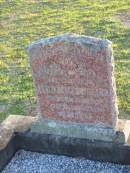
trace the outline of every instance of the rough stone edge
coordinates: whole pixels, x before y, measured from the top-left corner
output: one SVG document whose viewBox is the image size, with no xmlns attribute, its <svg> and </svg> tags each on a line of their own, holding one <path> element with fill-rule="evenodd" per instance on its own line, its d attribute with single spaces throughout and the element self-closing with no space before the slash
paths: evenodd
<svg viewBox="0 0 130 173">
<path fill-rule="evenodd" d="M 118 119 L 118 122 L 116 127 L 116 131 L 121 132 L 124 134 L 125 138 L 125 143 L 126 143 L 130 144 L 130 120 L 120 119 Z"/>
<path fill-rule="evenodd" d="M 75 41 L 73 42 L 78 41 L 79 43 L 83 43 L 81 42 L 86 41 L 87 44 L 94 44 L 98 45 L 102 44 L 105 47 L 109 47 L 107 46 L 113 43 L 111 41 L 107 39 L 103 39 L 89 36 L 84 35 L 80 35 L 72 33 L 67 33 L 60 35 L 56 36 L 52 36 L 52 37 L 45 38 L 35 41 L 30 44 L 28 48 L 28 52 L 31 52 L 32 49 L 35 49 L 35 46 L 36 48 L 39 44 L 39 46 L 43 46 L 53 44 L 58 41 L 66 41 L 70 40 L 71 42 Z"/>
<path fill-rule="evenodd" d="M 114 76 L 115 70 L 114 58 L 113 53 L 112 44 L 109 44 L 107 50 L 108 48 L 107 52 L 108 50 L 108 56 L 107 61 L 108 59 L 107 67 L 108 79 L 109 77 L 108 81 L 109 79 L 110 96 L 109 100 L 110 100 L 111 111 L 112 117 L 112 127 L 115 128 L 117 124 L 118 120 L 118 116 L 119 112 L 117 102 L 116 86 L 115 75 Z"/>
<path fill-rule="evenodd" d="M 15 115 L 9 115 L 9 117 L 6 117 L 8 118 L 4 120 L 0 125 L 0 150 L 4 149 L 8 144 L 12 137 L 15 132 L 24 132 L 28 130 L 30 126 L 36 119 L 37 118 L 29 116 Z"/>
<path fill-rule="evenodd" d="M 112 128 L 106 128 L 103 126 L 96 126 L 85 124 L 76 123 L 68 122 L 64 122 L 55 120 L 51 120 L 47 119 L 39 118 L 32 124 L 30 128 L 31 132 L 45 134 L 61 135 L 62 136 L 72 137 L 86 139 L 103 141 L 107 142 L 111 142 L 125 144 L 128 140 L 128 139 L 130 132 L 130 121 L 120 120 L 119 121 L 118 125 L 117 125 L 115 130 Z"/>
</svg>

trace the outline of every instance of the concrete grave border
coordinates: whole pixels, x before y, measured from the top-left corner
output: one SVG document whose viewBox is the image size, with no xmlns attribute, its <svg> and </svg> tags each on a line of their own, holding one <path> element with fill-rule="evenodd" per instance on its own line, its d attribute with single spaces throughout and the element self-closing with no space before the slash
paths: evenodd
<svg viewBox="0 0 130 173">
<path fill-rule="evenodd" d="M 63 155 L 74 157 L 84 158 L 92 160 L 96 160 L 104 162 L 110 162 L 120 164 L 125 164 L 130 165 L 130 143 L 128 144 L 122 144 L 111 142 L 105 142 L 101 141 L 84 139 L 71 137 L 64 137 L 59 135 L 49 134 L 43 134 L 31 132 L 29 129 L 31 125 L 35 118 L 33 117 L 24 117 L 24 121 L 22 116 L 10 116 L 5 120 L 4 124 L 8 125 L 8 129 L 9 128 L 9 124 L 7 120 L 9 120 L 13 122 L 13 129 L 11 125 L 10 127 L 13 132 L 11 136 L 5 146 L 0 149 L 0 172 L 1 172 L 14 155 L 17 151 L 23 149 L 27 151 L 37 152 L 44 153 L 52 154 Z M 22 122 L 21 123 L 20 127 L 18 123 L 18 122 Z M 15 120 L 16 123 L 14 123 L 14 118 L 18 120 Z M 23 127 L 25 128 L 21 128 L 24 123 Z M 1 130 L 0 132 L 0 137 L 1 135 Z M 19 126 L 19 128 L 15 128 L 17 127 Z M 25 124 L 26 121 L 26 126 Z"/>
</svg>

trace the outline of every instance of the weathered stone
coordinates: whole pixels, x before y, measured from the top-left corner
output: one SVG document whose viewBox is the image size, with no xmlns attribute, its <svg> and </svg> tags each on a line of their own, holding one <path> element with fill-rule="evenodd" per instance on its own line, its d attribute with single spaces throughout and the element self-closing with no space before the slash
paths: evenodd
<svg viewBox="0 0 130 173">
<path fill-rule="evenodd" d="M 35 42 L 31 44 L 29 49 L 30 55 L 30 63 L 32 68 L 34 81 L 36 89 L 36 93 L 38 102 L 39 111 L 42 117 L 53 120 L 57 120 L 75 123 L 84 123 L 96 126 L 112 127 L 113 129 L 116 125 L 117 121 L 117 117 L 118 111 L 116 103 L 116 90 L 114 76 L 114 67 L 112 51 L 111 42 L 107 40 L 94 38 L 92 37 L 80 36 L 72 34 L 67 34 L 59 36 L 45 39 Z"/>
<path fill-rule="evenodd" d="M 127 121 L 119 119 L 117 125 L 115 129 L 102 126 L 95 126 L 86 124 L 67 122 L 51 120 L 47 119 L 40 118 L 32 124 L 31 128 L 31 132 L 34 132 L 44 134 L 54 134 L 64 136 L 73 137 L 77 138 L 103 141 L 110 142 L 125 144 L 124 143 L 130 144 L 130 120 L 127 120 Z"/>
<path fill-rule="evenodd" d="M 14 132 L 22 132 L 27 131 L 32 123 L 36 121 L 36 118 L 34 117 L 29 116 L 15 115 L 10 115 L 5 121 L 4 120 L 0 126 L 0 150 L 4 149 L 7 145 L 11 138 Z"/>
<path fill-rule="evenodd" d="M 59 36 L 45 39 L 32 43 L 29 48 L 30 56 L 30 63 L 32 68 L 39 110 L 41 117 L 31 127 L 31 131 L 40 133 L 53 134 L 71 137 L 84 138 L 93 140 L 97 140 L 121 143 L 128 143 L 130 131 L 130 121 L 118 120 L 118 110 L 116 102 L 116 90 L 114 76 L 114 66 L 111 42 L 107 40 L 69 34 Z"/>
<path fill-rule="evenodd" d="M 15 132 L 22 132 L 27 131 L 30 125 L 31 125 L 34 121 L 35 123 L 36 117 L 29 116 L 15 115 L 10 115 L 2 124 L 2 126 L 13 130 Z"/>
<path fill-rule="evenodd" d="M 12 136 L 13 132 L 13 130 L 6 127 L 4 127 L 0 126 L 0 150 L 4 149 L 6 147 L 10 140 Z"/>
<path fill-rule="evenodd" d="M 124 134 L 125 142 L 126 143 L 130 144 L 130 120 L 118 119 L 118 122 L 115 129 L 117 130 L 115 131 L 122 132 Z"/>
</svg>

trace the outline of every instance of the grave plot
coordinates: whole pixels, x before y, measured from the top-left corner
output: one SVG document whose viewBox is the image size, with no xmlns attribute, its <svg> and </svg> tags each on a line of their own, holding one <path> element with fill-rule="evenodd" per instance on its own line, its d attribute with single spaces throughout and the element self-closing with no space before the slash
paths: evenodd
<svg viewBox="0 0 130 173">
<path fill-rule="evenodd" d="M 116 164 L 130 165 L 130 120 L 122 120 L 118 118 L 118 111 L 116 93 L 116 88 L 114 76 L 114 62 L 112 50 L 112 43 L 107 40 L 72 34 L 65 34 L 63 35 L 57 36 L 40 40 L 33 43 L 29 46 L 30 62 L 35 88 L 37 101 L 38 113 L 37 117 L 17 116 L 11 115 L 2 123 L 0 131 L 0 170 L 2 170 L 14 155 L 18 151 L 22 149 L 26 151 L 39 152 L 45 154 L 50 154 L 48 157 L 60 159 L 65 158 L 63 162 L 69 158 L 63 156 L 70 156 L 75 158 L 80 157 L 88 160 L 82 162 L 94 164 L 98 168 L 98 162 L 94 162 L 92 161 L 109 162 Z M 129 171 L 129 166 L 125 166 L 115 165 L 115 169 Z M 20 152 L 20 156 L 17 153 L 14 159 L 22 157 L 22 155 L 27 156 L 28 152 Z M 44 155 L 40 155 L 36 153 L 31 155 L 35 157 L 37 155 L 36 160 L 40 157 L 44 157 Z M 106 165 L 99 163 L 103 168 Z M 62 156 L 52 156 L 54 154 Z M 110 165 L 106 164 L 107 169 Z M 74 159 L 70 158 L 70 162 Z M 8 169 L 12 169 L 10 165 Z M 9 165 L 14 162 L 12 161 Z"/>
</svg>

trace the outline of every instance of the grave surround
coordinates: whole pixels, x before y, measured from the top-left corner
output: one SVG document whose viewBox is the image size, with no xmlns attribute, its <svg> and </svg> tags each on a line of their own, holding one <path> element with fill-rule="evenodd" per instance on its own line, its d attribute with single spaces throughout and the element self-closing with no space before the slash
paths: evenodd
<svg viewBox="0 0 130 173">
<path fill-rule="evenodd" d="M 29 151 L 53 154 L 63 155 L 107 162 L 126 164 L 130 164 L 130 120 L 118 119 L 118 110 L 116 102 L 116 90 L 114 76 L 114 65 L 112 53 L 112 44 L 109 40 L 100 39 L 72 34 L 67 34 L 45 39 L 32 43 L 29 48 L 30 58 L 30 62 L 32 69 L 39 111 L 39 116 L 34 117 L 17 115 L 11 115 L 4 121 L 0 125 L 0 172 L 4 168 L 17 151 L 23 149 Z M 59 109 L 57 109 L 57 103 L 60 104 Z M 62 114 L 58 114 L 61 110 Z"/>
</svg>

